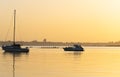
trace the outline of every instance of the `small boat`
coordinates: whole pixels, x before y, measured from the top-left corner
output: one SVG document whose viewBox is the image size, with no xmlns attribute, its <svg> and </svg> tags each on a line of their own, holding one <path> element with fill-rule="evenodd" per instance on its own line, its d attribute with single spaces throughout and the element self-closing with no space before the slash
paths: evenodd
<svg viewBox="0 0 120 77">
<path fill-rule="evenodd" d="M 24 48 L 22 48 L 20 44 L 16 44 L 15 39 L 15 27 L 16 29 L 15 24 L 16 14 L 16 10 L 14 10 L 14 29 L 13 33 L 14 31 L 13 36 L 13 44 L 11 45 L 2 45 L 2 49 L 6 52 L 29 52 L 29 48 L 28 47 Z"/>
<path fill-rule="evenodd" d="M 2 48 L 5 52 L 29 52 L 29 51 L 28 47 L 24 48 L 23 47 L 22 49 L 20 44 L 13 44 L 11 45 L 3 45 Z"/>
<path fill-rule="evenodd" d="M 65 52 L 66 51 L 84 51 L 83 47 L 80 45 L 74 45 L 71 47 L 67 47 L 63 48 Z"/>
</svg>

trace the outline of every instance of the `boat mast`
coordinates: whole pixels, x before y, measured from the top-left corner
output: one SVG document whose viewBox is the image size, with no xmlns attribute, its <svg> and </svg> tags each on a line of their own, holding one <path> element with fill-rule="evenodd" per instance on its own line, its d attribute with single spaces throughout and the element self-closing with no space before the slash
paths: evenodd
<svg viewBox="0 0 120 77">
<path fill-rule="evenodd" d="M 14 10 L 14 28 L 13 39 L 13 45 L 15 45 L 15 32 L 16 20 L 16 10 Z"/>
</svg>

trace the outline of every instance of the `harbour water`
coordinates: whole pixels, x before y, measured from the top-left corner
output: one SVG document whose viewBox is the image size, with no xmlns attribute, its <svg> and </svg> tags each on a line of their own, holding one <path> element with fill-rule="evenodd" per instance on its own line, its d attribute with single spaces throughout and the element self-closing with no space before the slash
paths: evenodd
<svg viewBox="0 0 120 77">
<path fill-rule="evenodd" d="M 85 47 L 84 46 L 85 50 L 84 52 L 73 52 L 63 51 L 63 49 L 61 48 L 47 49 L 45 48 L 44 48 L 35 47 L 31 48 L 29 53 L 19 53 L 15 54 L 15 64 L 13 61 L 13 54 L 9 53 L 4 53 L 0 48 L 0 77 L 120 77 L 120 47 Z M 13 65 L 14 63 L 14 67 Z"/>
</svg>

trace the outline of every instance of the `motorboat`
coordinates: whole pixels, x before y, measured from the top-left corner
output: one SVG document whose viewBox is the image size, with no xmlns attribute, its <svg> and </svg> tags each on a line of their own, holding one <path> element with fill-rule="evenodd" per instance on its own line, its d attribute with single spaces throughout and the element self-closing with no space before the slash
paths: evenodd
<svg viewBox="0 0 120 77">
<path fill-rule="evenodd" d="M 66 51 L 84 51 L 84 48 L 80 45 L 74 45 L 71 47 L 67 47 L 63 48 L 65 52 Z"/>
</svg>

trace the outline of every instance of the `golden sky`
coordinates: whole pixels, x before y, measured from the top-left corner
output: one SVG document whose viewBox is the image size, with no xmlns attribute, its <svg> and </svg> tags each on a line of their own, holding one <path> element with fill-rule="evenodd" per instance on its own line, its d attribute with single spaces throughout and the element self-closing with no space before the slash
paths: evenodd
<svg viewBox="0 0 120 77">
<path fill-rule="evenodd" d="M 45 38 L 49 41 L 53 41 L 70 42 L 101 42 L 116 41 L 120 41 L 120 0 L 0 0 L 0 36 L 1 36 L 0 40 L 3 40 L 7 38 L 7 40 L 12 39 L 12 28 L 10 25 L 12 26 L 13 24 L 13 10 L 16 9 L 17 11 L 17 18 L 16 22 L 17 32 L 17 40 L 28 41 L 36 40 L 41 41 Z M 7 32 L 9 33 L 7 37 Z M 8 31 L 9 28 L 11 31 Z"/>
</svg>

